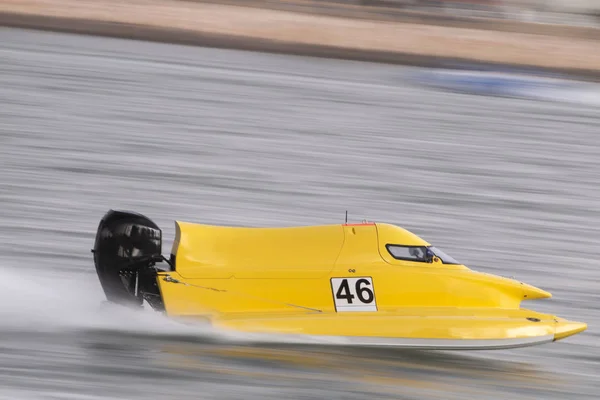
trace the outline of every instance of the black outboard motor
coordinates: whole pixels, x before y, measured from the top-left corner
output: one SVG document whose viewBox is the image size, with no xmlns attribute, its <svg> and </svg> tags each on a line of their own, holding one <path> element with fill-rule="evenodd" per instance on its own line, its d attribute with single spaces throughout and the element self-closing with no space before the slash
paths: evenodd
<svg viewBox="0 0 600 400">
<path fill-rule="evenodd" d="M 94 262 L 99 279 L 107 299 L 111 302 L 129 306 L 142 306 L 144 298 L 155 308 L 162 308 L 162 302 L 156 281 L 156 274 L 155 263 L 163 260 L 162 253 L 162 231 L 153 221 L 141 214 L 125 211 L 109 210 L 101 220 L 97 231 L 94 249 Z"/>
</svg>

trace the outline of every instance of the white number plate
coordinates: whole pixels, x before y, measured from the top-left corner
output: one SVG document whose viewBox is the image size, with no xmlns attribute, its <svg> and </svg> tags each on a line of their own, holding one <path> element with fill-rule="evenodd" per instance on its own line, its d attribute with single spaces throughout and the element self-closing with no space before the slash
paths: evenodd
<svg viewBox="0 0 600 400">
<path fill-rule="evenodd" d="M 355 311 L 353 312 L 377 311 L 377 308 L 373 283 L 371 277 L 354 277 L 350 278 L 331 278 L 331 284 L 335 307 L 337 312 L 346 312 Z"/>
</svg>

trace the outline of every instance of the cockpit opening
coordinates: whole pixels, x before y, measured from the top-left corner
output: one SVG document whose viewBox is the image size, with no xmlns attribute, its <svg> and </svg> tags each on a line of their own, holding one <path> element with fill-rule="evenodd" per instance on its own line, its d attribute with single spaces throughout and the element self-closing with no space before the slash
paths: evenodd
<svg viewBox="0 0 600 400">
<path fill-rule="evenodd" d="M 408 261 L 428 263 L 433 262 L 433 258 L 436 257 L 444 264 L 451 264 L 460 265 L 459 262 L 436 247 L 430 246 L 409 246 L 393 244 L 387 244 L 386 247 L 388 251 L 395 259 Z"/>
</svg>

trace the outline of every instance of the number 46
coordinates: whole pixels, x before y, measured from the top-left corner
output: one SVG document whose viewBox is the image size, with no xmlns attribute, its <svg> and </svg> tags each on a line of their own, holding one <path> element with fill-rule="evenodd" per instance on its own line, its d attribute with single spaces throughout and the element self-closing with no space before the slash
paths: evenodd
<svg viewBox="0 0 600 400">
<path fill-rule="evenodd" d="M 357 297 L 360 302 L 364 304 L 368 304 L 372 303 L 374 299 L 374 295 L 373 291 L 369 288 L 372 284 L 369 279 L 360 278 L 355 280 L 354 289 L 355 295 L 353 294 L 349 284 L 348 279 L 343 279 L 336 293 L 336 299 L 340 300 L 345 299 L 348 304 L 353 304 L 353 300 Z"/>
</svg>

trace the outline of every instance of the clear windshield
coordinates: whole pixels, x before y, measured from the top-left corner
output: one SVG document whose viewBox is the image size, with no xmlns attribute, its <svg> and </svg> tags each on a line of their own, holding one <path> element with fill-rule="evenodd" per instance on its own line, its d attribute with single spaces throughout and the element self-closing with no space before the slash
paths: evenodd
<svg viewBox="0 0 600 400">
<path fill-rule="evenodd" d="M 429 251 L 430 249 L 436 257 L 437 256 L 444 264 L 460 264 L 460 262 L 459 262 L 439 249 L 435 247 L 429 247 Z"/>
<path fill-rule="evenodd" d="M 417 262 L 431 262 L 434 255 L 440 259 L 445 264 L 460 264 L 460 263 L 436 247 L 430 246 L 408 246 L 388 244 L 386 247 L 391 255 L 396 259 Z"/>
</svg>

